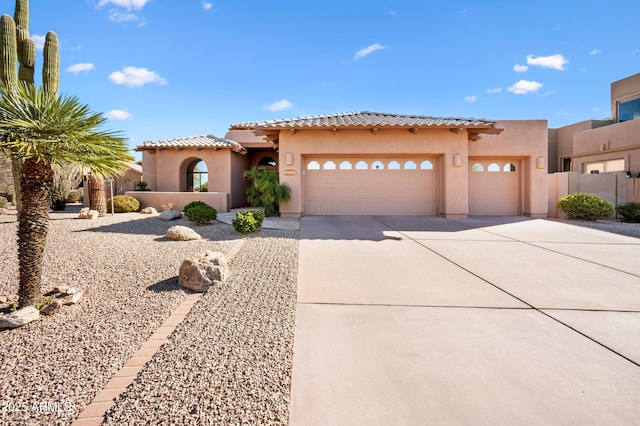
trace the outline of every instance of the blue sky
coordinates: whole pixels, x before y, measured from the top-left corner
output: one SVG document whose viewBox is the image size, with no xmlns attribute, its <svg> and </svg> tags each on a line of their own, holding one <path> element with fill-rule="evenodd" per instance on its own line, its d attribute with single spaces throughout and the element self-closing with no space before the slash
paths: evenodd
<svg viewBox="0 0 640 426">
<path fill-rule="evenodd" d="M 551 128 L 583 120 L 610 117 L 609 83 L 640 72 L 639 1 L 506 1 L 460 2 L 405 0 L 334 1 L 244 0 L 30 0 L 30 33 L 37 42 L 50 30 L 57 32 L 61 46 L 61 93 L 70 94 L 110 117 L 109 129 L 121 131 L 132 147 L 144 141 L 204 134 L 224 136 L 230 124 L 238 122 L 366 110 L 391 113 L 502 119 L 547 119 Z M 13 15 L 14 0 L 0 0 L 1 12 Z M 41 70 L 41 52 L 36 69 Z"/>
</svg>

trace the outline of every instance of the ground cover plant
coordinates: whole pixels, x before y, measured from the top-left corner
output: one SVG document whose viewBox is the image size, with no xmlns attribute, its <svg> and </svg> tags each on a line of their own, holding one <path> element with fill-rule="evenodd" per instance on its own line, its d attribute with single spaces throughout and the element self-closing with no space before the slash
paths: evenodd
<svg viewBox="0 0 640 426">
<path fill-rule="evenodd" d="M 237 232 L 246 233 L 254 232 L 256 230 L 262 225 L 264 217 L 261 212 L 253 210 L 243 211 L 237 213 L 235 218 L 232 222 L 233 227 Z"/>
<path fill-rule="evenodd" d="M 217 218 L 217 210 L 208 204 L 204 202 L 200 201 L 193 201 L 186 205 L 183 210 L 184 215 L 191 221 L 199 225 L 204 225 Z"/>
</svg>

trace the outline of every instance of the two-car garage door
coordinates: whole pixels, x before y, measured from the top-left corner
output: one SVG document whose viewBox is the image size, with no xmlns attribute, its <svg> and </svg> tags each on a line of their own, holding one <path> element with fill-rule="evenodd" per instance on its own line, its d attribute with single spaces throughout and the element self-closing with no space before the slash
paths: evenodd
<svg viewBox="0 0 640 426">
<path fill-rule="evenodd" d="M 333 157 L 317 157 L 305 159 L 305 214 L 312 215 L 317 214 L 328 215 L 345 214 L 356 215 L 360 214 L 399 215 L 437 215 L 437 180 L 436 159 L 427 157 L 396 157 L 392 156 L 370 157 Z"/>
</svg>

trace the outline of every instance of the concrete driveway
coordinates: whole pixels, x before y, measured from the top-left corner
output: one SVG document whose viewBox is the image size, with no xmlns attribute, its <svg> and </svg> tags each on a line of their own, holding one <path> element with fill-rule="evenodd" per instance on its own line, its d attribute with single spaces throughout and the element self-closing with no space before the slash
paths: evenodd
<svg viewBox="0 0 640 426">
<path fill-rule="evenodd" d="M 461 220 L 426 217 L 314 216 L 301 218 L 298 295 L 292 383 L 291 425 L 637 425 L 640 421 L 640 239 L 550 221 L 513 217 L 478 217 Z"/>
</svg>

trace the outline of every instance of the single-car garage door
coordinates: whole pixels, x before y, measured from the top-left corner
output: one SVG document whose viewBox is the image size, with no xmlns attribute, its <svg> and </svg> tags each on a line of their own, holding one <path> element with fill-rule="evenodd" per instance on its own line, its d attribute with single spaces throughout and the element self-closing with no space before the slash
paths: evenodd
<svg viewBox="0 0 640 426">
<path fill-rule="evenodd" d="M 482 159 L 478 160 L 470 159 L 469 183 L 470 191 L 470 214 L 475 215 L 519 215 L 519 162 L 514 160 Z"/>
<path fill-rule="evenodd" d="M 437 174 L 435 158 L 425 157 L 395 157 L 391 156 L 369 157 L 331 157 L 305 158 L 305 191 L 304 198 L 305 214 L 310 215 L 318 214 L 329 215 L 345 214 L 416 215 L 435 215 L 437 211 Z"/>
</svg>

